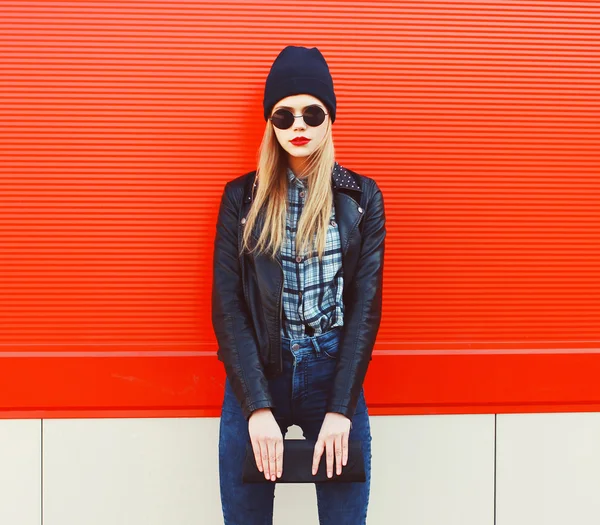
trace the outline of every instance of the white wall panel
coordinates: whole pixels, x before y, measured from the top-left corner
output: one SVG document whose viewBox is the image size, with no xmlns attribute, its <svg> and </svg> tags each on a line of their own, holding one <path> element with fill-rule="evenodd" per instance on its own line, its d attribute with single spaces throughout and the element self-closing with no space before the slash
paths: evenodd
<svg viewBox="0 0 600 525">
<path fill-rule="evenodd" d="M 219 501 L 217 443 L 219 419 L 215 418 L 148 418 L 144 419 L 61 419 L 46 420 L 44 424 L 44 525 L 194 525 L 219 523 L 221 513 Z"/>
<path fill-rule="evenodd" d="M 23 419 L 21 420 L 0 420 L 0 525 L 40 525 L 41 521 L 41 419 Z"/>
<path fill-rule="evenodd" d="M 600 413 L 498 414 L 497 427 L 497 525 L 597 525 L 600 521 Z"/>
<path fill-rule="evenodd" d="M 373 474 L 368 525 L 494 525 L 494 489 L 494 414 L 481 415 L 395 416 L 371 417 L 373 440 Z"/>
</svg>

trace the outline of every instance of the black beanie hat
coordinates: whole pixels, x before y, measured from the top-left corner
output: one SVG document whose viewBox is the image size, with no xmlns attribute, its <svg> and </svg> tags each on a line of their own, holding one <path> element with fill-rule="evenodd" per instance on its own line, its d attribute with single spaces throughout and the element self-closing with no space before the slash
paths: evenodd
<svg viewBox="0 0 600 525">
<path fill-rule="evenodd" d="M 317 98 L 327 107 L 332 124 L 335 120 L 336 112 L 336 100 L 332 78 L 326 60 L 316 47 L 309 48 L 294 46 L 287 46 L 279 54 L 273 63 L 265 83 L 264 97 L 263 102 L 265 121 L 269 118 L 275 104 L 287 96 L 301 94 L 309 94 Z"/>
</svg>

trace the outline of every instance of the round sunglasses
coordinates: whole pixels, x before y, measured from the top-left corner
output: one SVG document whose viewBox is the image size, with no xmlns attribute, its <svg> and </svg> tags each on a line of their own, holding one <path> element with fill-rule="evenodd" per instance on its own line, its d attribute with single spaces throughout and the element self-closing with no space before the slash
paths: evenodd
<svg viewBox="0 0 600 525">
<path fill-rule="evenodd" d="M 323 109 L 323 108 L 317 105 L 310 105 L 303 109 L 302 115 L 296 116 L 289 110 L 281 108 L 274 112 L 272 116 L 269 119 L 276 128 L 284 130 L 288 129 L 295 123 L 295 119 L 302 117 L 307 125 L 311 127 L 317 127 L 323 123 L 327 114 Z"/>
</svg>

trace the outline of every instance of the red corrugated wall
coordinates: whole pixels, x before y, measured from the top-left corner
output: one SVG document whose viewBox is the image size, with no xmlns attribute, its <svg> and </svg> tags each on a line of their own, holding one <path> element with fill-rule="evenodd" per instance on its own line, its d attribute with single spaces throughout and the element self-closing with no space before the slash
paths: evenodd
<svg viewBox="0 0 600 525">
<path fill-rule="evenodd" d="M 600 2 L 401 1 L 389 2 L 308 1 L 296 5 L 285 2 L 5 1 L 0 4 L 0 156 L 0 410 L 3 417 L 219 415 L 224 376 L 210 322 L 211 261 L 217 207 L 225 181 L 252 170 L 264 125 L 261 108 L 263 83 L 273 58 L 287 44 L 318 46 L 330 64 L 339 103 L 334 132 L 338 162 L 377 180 L 384 193 L 388 222 L 383 322 L 365 387 L 371 414 L 600 410 L 600 91 Z"/>
</svg>

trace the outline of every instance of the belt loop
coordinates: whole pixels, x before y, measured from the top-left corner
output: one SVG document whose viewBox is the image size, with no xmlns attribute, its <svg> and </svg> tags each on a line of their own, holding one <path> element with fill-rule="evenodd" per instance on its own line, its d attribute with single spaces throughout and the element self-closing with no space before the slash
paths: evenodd
<svg viewBox="0 0 600 525">
<path fill-rule="evenodd" d="M 312 338 L 311 336 L 311 340 L 315 349 L 317 357 L 318 356 L 320 356 L 321 350 L 318 343 L 317 338 L 317 336 L 313 336 Z"/>
</svg>

